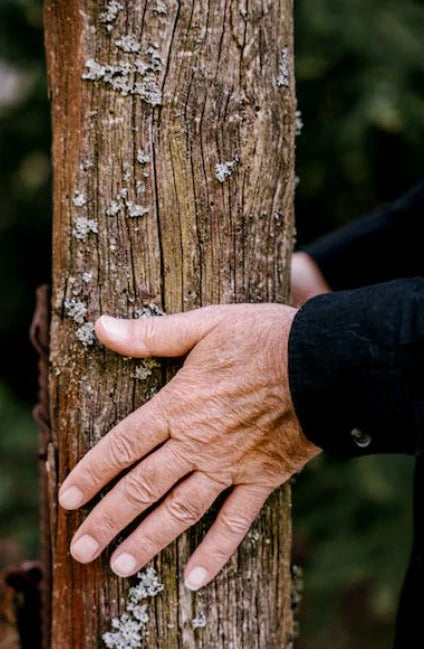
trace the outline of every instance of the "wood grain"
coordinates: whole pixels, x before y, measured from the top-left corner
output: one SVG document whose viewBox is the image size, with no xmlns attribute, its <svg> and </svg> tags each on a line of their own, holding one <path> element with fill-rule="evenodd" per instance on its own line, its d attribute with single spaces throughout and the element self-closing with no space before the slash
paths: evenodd
<svg viewBox="0 0 424 649">
<path fill-rule="evenodd" d="M 52 583 L 51 649 L 91 649 L 104 646 L 101 637 L 124 608 L 129 581 L 116 578 L 108 567 L 109 552 L 91 565 L 83 566 L 69 558 L 69 540 L 87 512 L 67 513 L 56 507 L 57 489 L 73 465 L 118 421 L 142 403 L 177 370 L 178 364 L 166 360 L 145 382 L 134 378 L 136 362 L 117 357 L 97 344 L 84 346 L 75 335 L 82 323 L 75 322 L 64 302 L 82 303 L 88 309 L 82 320 L 93 322 L 102 312 L 131 318 L 149 301 L 171 313 L 216 303 L 286 301 L 293 234 L 294 153 L 294 104 L 292 0 L 136 0 L 125 2 L 110 22 L 105 22 L 103 2 L 91 0 L 45 0 L 46 49 L 52 106 L 54 182 L 53 264 L 50 395 L 53 440 L 46 466 L 50 480 Z M 292 618 L 290 606 L 290 496 L 288 488 L 275 493 L 264 508 L 252 533 L 212 585 L 195 595 L 183 587 L 182 573 L 187 559 L 210 523 L 213 513 L 166 550 L 154 562 L 166 590 L 150 603 L 150 620 L 143 646 L 152 649 L 278 649 L 292 646 Z M 110 78 L 83 79 L 89 60 L 116 67 Z M 135 83 L 145 80 L 161 94 L 161 105 L 153 105 Z M 216 163 L 234 162 L 231 175 L 222 183 L 216 176 Z M 115 42 L 130 34 L 140 51 L 125 53 Z M 201 609 L 207 617 L 206 628 L 194 630 L 190 621 Z M 123 70 L 131 70 L 125 78 L 128 95 L 118 89 Z M 149 210 L 144 216 L 130 217 L 135 205 Z M 144 76 L 133 71 L 137 65 L 152 66 Z M 149 162 L 137 162 L 140 150 L 149 157 Z M 88 233 L 80 225 L 89 219 Z"/>
</svg>

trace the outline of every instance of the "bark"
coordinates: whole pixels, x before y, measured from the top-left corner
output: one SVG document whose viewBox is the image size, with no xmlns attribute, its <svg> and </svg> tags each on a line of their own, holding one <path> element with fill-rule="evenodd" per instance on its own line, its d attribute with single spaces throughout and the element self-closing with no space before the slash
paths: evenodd
<svg viewBox="0 0 424 649">
<path fill-rule="evenodd" d="M 89 324 L 102 313 L 135 318 L 146 304 L 155 304 L 169 314 L 220 302 L 286 302 L 293 229 L 294 151 L 294 110 L 292 0 L 182 0 L 109 2 L 107 7 L 93 0 L 45 0 L 46 47 L 52 106 L 54 182 L 53 263 L 50 389 L 52 437 L 45 466 L 49 487 L 52 575 L 51 649 L 91 649 L 104 646 L 101 636 L 124 609 L 129 582 L 113 576 L 108 566 L 109 551 L 91 565 L 81 566 L 70 558 L 68 547 L 72 535 L 89 510 L 69 514 L 56 507 L 57 489 L 74 464 L 120 419 L 147 400 L 178 369 L 178 363 L 166 360 L 144 380 L 134 378 L 139 362 L 118 357 L 91 340 Z M 166 590 L 149 602 L 150 620 L 142 646 L 151 649 L 278 649 L 291 646 L 293 628 L 290 601 L 290 492 L 287 487 L 273 494 L 255 525 L 254 530 L 214 583 L 197 595 L 184 589 L 182 573 L 188 557 L 210 523 L 212 514 L 159 555 L 154 564 Z M 208 620 L 205 629 L 192 629 L 191 620 L 202 610 Z"/>
</svg>

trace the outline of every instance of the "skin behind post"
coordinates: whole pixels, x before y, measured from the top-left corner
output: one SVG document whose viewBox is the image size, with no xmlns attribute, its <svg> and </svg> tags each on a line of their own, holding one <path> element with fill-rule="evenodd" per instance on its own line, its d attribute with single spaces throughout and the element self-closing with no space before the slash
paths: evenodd
<svg viewBox="0 0 424 649">
<path fill-rule="evenodd" d="M 46 48 L 52 106 L 54 183 L 53 274 L 50 399 L 53 438 L 45 468 L 49 483 L 50 540 L 48 549 L 52 558 L 52 616 L 48 649 L 92 649 L 104 646 L 101 637 L 125 609 L 130 581 L 116 577 L 108 566 L 114 545 L 91 564 L 79 564 L 69 555 L 70 540 L 92 507 L 70 512 L 57 507 L 58 488 L 77 462 L 120 420 L 147 401 L 177 370 L 181 362 L 165 359 L 149 365 L 117 355 L 101 346 L 93 334 L 93 323 L 102 312 L 125 318 L 156 316 L 162 310 L 170 314 L 212 304 L 287 302 L 293 229 L 294 148 L 295 113 L 291 0 L 241 2 L 232 0 L 99 2 L 93 0 L 45 1 Z M 152 649 L 281 649 L 292 646 L 289 487 L 276 490 L 262 510 L 253 530 L 214 582 L 198 594 L 185 589 L 183 575 L 186 563 L 214 518 L 212 513 L 163 551 L 153 564 L 165 589 L 149 601 L 149 620 L 143 646 Z M 193 628 L 201 612 L 207 619 L 205 628 Z"/>
</svg>

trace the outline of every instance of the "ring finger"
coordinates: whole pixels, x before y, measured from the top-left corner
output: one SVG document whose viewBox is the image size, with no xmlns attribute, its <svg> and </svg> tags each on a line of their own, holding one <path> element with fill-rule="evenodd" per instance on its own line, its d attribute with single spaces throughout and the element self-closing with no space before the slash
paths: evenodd
<svg viewBox="0 0 424 649">
<path fill-rule="evenodd" d="M 174 488 L 161 505 L 150 514 L 138 527 L 117 549 L 111 557 L 110 565 L 116 574 L 125 577 L 135 573 L 175 539 L 186 530 L 200 520 L 222 491 L 228 487 L 230 483 L 222 480 L 216 479 L 204 473 L 196 472 Z"/>
</svg>

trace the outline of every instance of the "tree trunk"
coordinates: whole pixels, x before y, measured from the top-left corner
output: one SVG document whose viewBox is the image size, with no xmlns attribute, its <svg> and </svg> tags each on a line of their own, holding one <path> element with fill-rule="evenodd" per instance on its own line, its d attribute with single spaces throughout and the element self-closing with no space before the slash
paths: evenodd
<svg viewBox="0 0 424 649">
<path fill-rule="evenodd" d="M 52 574 L 52 617 L 46 646 L 52 649 L 91 649 L 104 646 L 102 636 L 125 609 L 129 581 L 115 577 L 108 568 L 108 553 L 90 565 L 80 565 L 69 557 L 69 540 L 89 510 L 67 513 L 56 506 L 58 487 L 75 463 L 119 420 L 147 400 L 178 368 L 178 362 L 164 361 L 156 368 L 140 371 L 140 362 L 119 357 L 95 342 L 91 323 L 103 312 L 127 318 L 154 314 L 157 308 L 172 313 L 212 304 L 238 302 L 285 302 L 288 296 L 289 264 L 293 234 L 294 152 L 295 111 L 293 65 L 292 0 L 110 0 L 106 3 L 87 0 L 45 0 L 46 48 L 52 105 L 54 180 L 53 266 L 50 389 L 52 436 L 45 468 L 49 484 Z M 286 487 L 271 496 L 248 538 L 212 585 L 195 595 L 184 588 L 182 575 L 185 562 L 210 523 L 211 515 L 160 554 L 154 564 L 165 591 L 149 601 L 149 621 L 140 646 L 158 649 L 284 649 L 292 645 L 290 557 L 290 492 Z M 191 620 L 204 612 L 207 626 L 195 629 Z"/>
</svg>

